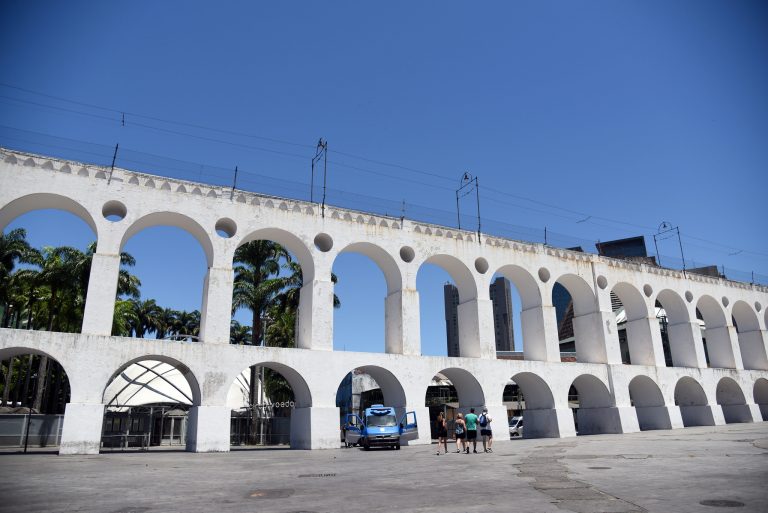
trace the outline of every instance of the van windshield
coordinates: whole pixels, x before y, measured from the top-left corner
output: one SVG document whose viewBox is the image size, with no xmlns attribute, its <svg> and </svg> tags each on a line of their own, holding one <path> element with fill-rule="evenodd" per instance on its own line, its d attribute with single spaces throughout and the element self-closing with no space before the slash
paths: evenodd
<svg viewBox="0 0 768 513">
<path fill-rule="evenodd" d="M 367 417 L 367 425 L 370 427 L 389 427 L 397 425 L 396 419 L 394 415 L 371 415 Z"/>
</svg>

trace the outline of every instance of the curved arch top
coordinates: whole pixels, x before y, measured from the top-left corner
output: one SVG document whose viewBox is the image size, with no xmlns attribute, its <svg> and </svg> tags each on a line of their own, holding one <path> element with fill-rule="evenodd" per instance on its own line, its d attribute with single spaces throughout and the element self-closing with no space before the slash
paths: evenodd
<svg viewBox="0 0 768 513">
<path fill-rule="evenodd" d="M 574 379 L 572 385 L 577 389 L 579 400 L 579 408 L 600 408 L 611 407 L 613 403 L 610 392 L 602 380 L 590 374 L 583 374 Z"/>
<path fill-rule="evenodd" d="M 587 314 L 596 310 L 596 298 L 592 287 L 581 277 L 575 274 L 566 273 L 559 276 L 553 283 L 558 282 L 567 289 L 573 300 L 574 315 L 579 316 Z"/>
<path fill-rule="evenodd" d="M 445 368 L 435 374 L 441 374 L 450 380 L 457 392 L 460 407 L 478 407 L 485 405 L 485 398 L 482 387 L 476 378 L 469 371 L 459 368 Z"/>
<path fill-rule="evenodd" d="M 671 323 L 675 323 L 686 322 L 690 320 L 690 315 L 683 299 L 678 293 L 670 289 L 664 289 L 657 294 L 656 299 L 663 307 L 667 316 Z"/>
<path fill-rule="evenodd" d="M 261 361 L 247 366 L 246 369 L 252 365 L 268 368 L 281 374 L 288 382 L 293 392 L 295 405 L 298 408 L 311 407 L 313 403 L 311 391 L 306 381 L 300 372 L 285 364 L 272 361 Z M 228 386 L 235 381 L 235 377 L 228 384 Z"/>
<path fill-rule="evenodd" d="M 501 266 L 494 274 L 500 274 L 514 284 L 518 291 L 522 305 L 523 310 L 540 306 L 542 305 L 542 299 L 541 292 L 535 279 L 529 271 L 517 265 L 511 264 Z"/>
<path fill-rule="evenodd" d="M 537 409 L 550 409 L 555 408 L 555 402 L 553 394 L 549 385 L 543 378 L 536 374 L 531 372 L 522 372 L 516 374 L 511 377 L 512 381 L 518 384 L 524 396 L 526 405 L 526 409 L 536 410 Z"/>
<path fill-rule="evenodd" d="M 405 391 L 399 379 L 389 370 L 383 367 L 375 365 L 364 365 L 355 368 L 371 376 L 379 386 L 381 390 L 386 404 L 393 407 L 400 408 L 407 406 L 407 400 Z M 354 368 L 350 372 L 354 371 Z"/>
<path fill-rule="evenodd" d="M 473 300 L 477 298 L 477 285 L 471 272 L 467 266 L 458 258 L 447 254 L 437 254 L 429 257 L 421 264 L 433 264 L 439 266 L 447 272 L 455 282 L 459 295 L 459 302 L 462 303 Z"/>
<path fill-rule="evenodd" d="M 734 303 L 732 309 L 732 315 L 736 322 L 739 332 L 750 332 L 760 330 L 759 321 L 757 315 L 751 306 L 743 300 L 739 300 Z"/>
<path fill-rule="evenodd" d="M 36 193 L 20 197 L 13 200 L 0 208 L 0 232 L 17 217 L 36 210 L 52 209 L 66 211 L 76 216 L 85 222 L 91 229 L 98 239 L 98 229 L 93 217 L 89 211 L 79 203 L 68 197 L 56 194 L 48 193 Z"/>
<path fill-rule="evenodd" d="M 612 290 L 619 298 L 623 305 L 625 310 L 626 316 L 628 322 L 648 317 L 649 311 L 647 304 L 639 290 L 633 285 L 626 282 L 620 282 L 615 284 Z"/>
<path fill-rule="evenodd" d="M 238 247 L 248 242 L 256 240 L 268 240 L 276 242 L 288 249 L 294 255 L 302 270 L 302 277 L 305 284 L 315 279 L 315 267 L 313 258 L 308 245 L 297 236 L 286 230 L 271 227 L 254 230 L 246 234 L 238 243 Z"/>
<path fill-rule="evenodd" d="M 384 275 L 387 286 L 387 294 L 389 295 L 402 289 L 402 276 L 399 268 L 393 256 L 381 247 L 375 244 L 368 242 L 356 242 L 348 245 L 339 252 L 339 254 L 346 253 L 356 253 L 361 254 L 369 258 L 375 262 Z"/>
<path fill-rule="evenodd" d="M 208 268 L 212 267 L 214 260 L 214 251 L 212 242 L 206 229 L 201 226 L 197 221 L 181 213 L 165 211 L 147 214 L 133 222 L 126 230 L 120 242 L 120 252 L 131 238 L 139 232 L 147 228 L 155 226 L 170 226 L 180 228 L 193 236 L 200 244 L 206 257 Z"/>
<path fill-rule="evenodd" d="M 638 375 L 630 381 L 629 386 L 630 396 L 635 406 L 640 408 L 647 407 L 664 406 L 665 403 L 663 395 L 657 383 L 648 376 Z"/>
<path fill-rule="evenodd" d="M 702 295 L 696 304 L 697 309 L 701 312 L 702 315 L 707 328 L 715 328 L 725 326 L 727 322 L 723 309 L 719 303 L 712 297 L 708 295 Z"/>
<path fill-rule="evenodd" d="M 201 403 L 201 389 L 198 380 L 190 368 L 177 359 L 168 356 L 157 354 L 149 354 L 134 358 L 122 364 L 109 378 L 103 385 L 102 390 L 102 401 L 107 401 L 107 392 L 113 381 L 129 367 L 134 364 L 144 361 L 156 361 L 168 364 L 172 366 L 184 376 L 190 388 L 191 394 L 191 401 L 193 406 L 199 406 Z"/>
</svg>

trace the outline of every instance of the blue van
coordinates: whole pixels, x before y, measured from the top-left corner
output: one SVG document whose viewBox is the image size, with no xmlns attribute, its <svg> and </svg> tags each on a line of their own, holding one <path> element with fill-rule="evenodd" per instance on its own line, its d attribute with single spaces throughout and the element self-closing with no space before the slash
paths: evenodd
<svg viewBox="0 0 768 513">
<path fill-rule="evenodd" d="M 374 446 L 387 447 L 400 450 L 401 440 L 409 440 L 415 438 L 417 434 L 417 424 L 415 412 L 406 412 L 398 423 L 395 408 L 377 404 L 365 409 L 364 414 L 364 420 L 354 413 L 346 415 L 344 427 L 344 442 L 347 447 L 358 445 L 367 450 Z"/>
</svg>

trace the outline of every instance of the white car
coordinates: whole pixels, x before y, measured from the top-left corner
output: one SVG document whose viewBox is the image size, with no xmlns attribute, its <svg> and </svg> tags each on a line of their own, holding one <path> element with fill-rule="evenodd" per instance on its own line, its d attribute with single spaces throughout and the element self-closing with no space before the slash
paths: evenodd
<svg viewBox="0 0 768 513">
<path fill-rule="evenodd" d="M 516 437 L 521 437 L 523 433 L 523 416 L 516 416 L 509 419 L 509 433 L 511 438 Z"/>
</svg>

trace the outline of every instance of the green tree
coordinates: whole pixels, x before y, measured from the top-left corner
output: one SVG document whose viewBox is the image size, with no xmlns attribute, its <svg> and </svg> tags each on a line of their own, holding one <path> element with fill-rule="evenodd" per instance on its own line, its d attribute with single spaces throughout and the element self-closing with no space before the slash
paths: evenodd
<svg viewBox="0 0 768 513">
<path fill-rule="evenodd" d="M 130 327 L 133 334 L 136 338 L 144 338 L 146 334 L 156 332 L 160 317 L 163 311 L 161 307 L 157 305 L 154 299 L 145 300 L 135 299 L 130 300 L 133 310 L 132 314 L 129 318 Z"/>
</svg>

